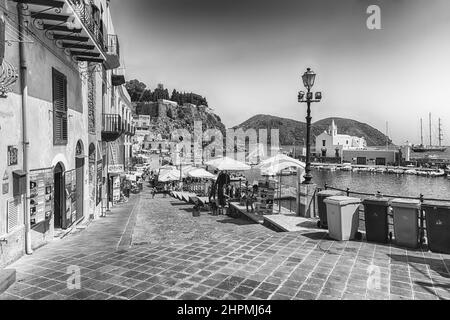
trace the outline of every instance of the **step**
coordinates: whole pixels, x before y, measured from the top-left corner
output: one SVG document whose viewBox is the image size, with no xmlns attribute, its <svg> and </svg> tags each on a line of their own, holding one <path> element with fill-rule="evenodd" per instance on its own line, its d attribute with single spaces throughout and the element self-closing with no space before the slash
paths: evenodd
<svg viewBox="0 0 450 320">
<path fill-rule="evenodd" d="M 281 214 L 277 215 L 269 215 L 263 216 L 266 224 L 275 226 L 276 228 L 285 232 L 297 232 L 310 231 L 314 232 L 319 231 L 324 231 L 317 227 L 317 220 L 313 219 L 309 219 L 300 217 L 294 214 Z"/>
<path fill-rule="evenodd" d="M 11 285 L 15 283 L 16 279 L 16 270 L 14 269 L 3 269 L 5 270 L 0 270 L 0 294 L 4 293 Z"/>
</svg>

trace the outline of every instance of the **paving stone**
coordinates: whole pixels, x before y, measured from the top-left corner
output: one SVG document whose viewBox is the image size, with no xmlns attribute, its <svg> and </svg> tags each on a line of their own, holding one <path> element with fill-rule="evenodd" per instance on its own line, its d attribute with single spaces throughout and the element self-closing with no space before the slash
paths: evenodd
<svg viewBox="0 0 450 320">
<path fill-rule="evenodd" d="M 211 297 L 215 299 L 220 299 L 227 295 L 227 291 L 217 289 L 213 289 L 207 293 L 207 296 Z"/>
<path fill-rule="evenodd" d="M 253 297 L 255 297 L 261 299 L 267 300 L 273 293 L 271 292 L 259 289 L 257 289 L 250 295 Z"/>
<path fill-rule="evenodd" d="M 319 294 L 306 291 L 301 291 L 303 290 L 299 291 L 295 297 L 295 299 L 304 300 L 315 300 Z"/>
<path fill-rule="evenodd" d="M 13 265 L 17 272 L 17 282 L 1 298 L 70 299 L 125 299 L 195 299 L 234 300 L 253 299 L 257 300 L 314 299 L 328 300 L 341 299 L 450 299 L 450 276 L 446 265 L 450 255 L 439 255 L 406 250 L 387 246 L 356 242 L 335 242 L 328 239 L 295 233 L 276 233 L 261 226 L 223 216 L 215 217 L 205 214 L 195 220 L 190 213 L 192 206 L 167 198 L 147 199 L 148 190 L 144 190 L 143 194 L 122 207 L 113 208 L 114 214 L 104 219 L 93 222 L 87 230 L 37 250 L 34 255 L 20 260 Z M 68 266 L 80 266 L 82 273 L 82 289 L 78 291 L 68 290 L 66 282 L 70 276 L 65 273 Z M 368 266 L 379 266 L 380 276 L 379 290 L 367 290 Z M 126 230 L 133 207 L 136 220 L 133 230 Z M 123 246 L 117 251 L 122 238 L 131 246 Z"/>
<path fill-rule="evenodd" d="M 185 293 L 180 296 L 181 301 L 182 300 L 198 300 L 201 296 L 197 294 L 193 293 Z"/>
<path fill-rule="evenodd" d="M 94 295 L 98 292 L 96 292 L 92 290 L 88 290 L 84 289 L 85 290 L 80 290 L 76 293 L 70 296 L 69 297 L 70 300 L 85 300 L 89 297 Z"/>
</svg>

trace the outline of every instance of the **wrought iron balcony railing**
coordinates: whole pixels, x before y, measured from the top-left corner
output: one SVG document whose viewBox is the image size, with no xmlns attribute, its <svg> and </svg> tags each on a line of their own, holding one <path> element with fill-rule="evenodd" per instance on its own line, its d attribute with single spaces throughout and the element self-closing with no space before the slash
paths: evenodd
<svg viewBox="0 0 450 320">
<path fill-rule="evenodd" d="M 124 132 L 125 127 L 124 126 L 124 122 L 119 114 L 103 114 L 102 125 L 102 138 L 105 142 L 109 142 L 116 141 Z"/>
<path fill-rule="evenodd" d="M 108 50 L 108 40 L 106 27 L 101 18 L 101 14 L 99 9 L 97 8 L 92 0 L 68 0 L 75 12 L 78 16 L 82 22 L 102 51 L 106 53 Z"/>
<path fill-rule="evenodd" d="M 108 54 L 120 56 L 120 46 L 119 42 L 118 37 L 117 35 L 109 34 L 108 37 L 108 50 L 107 52 Z"/>
</svg>

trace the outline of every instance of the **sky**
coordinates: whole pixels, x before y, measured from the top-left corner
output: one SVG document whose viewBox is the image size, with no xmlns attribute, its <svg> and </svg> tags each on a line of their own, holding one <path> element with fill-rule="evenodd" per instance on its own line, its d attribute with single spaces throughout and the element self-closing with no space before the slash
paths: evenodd
<svg viewBox="0 0 450 320">
<path fill-rule="evenodd" d="M 306 106 L 297 102 L 297 91 L 304 90 L 300 76 L 310 67 L 318 74 L 314 90 L 322 91 L 324 98 L 321 103 L 313 105 L 313 121 L 331 117 L 344 117 L 370 124 L 385 133 L 387 126 L 389 135 L 398 145 L 408 142 L 420 143 L 420 117 L 428 124 L 428 113 L 433 113 L 433 140 L 437 143 L 437 120 L 442 117 L 445 144 L 450 146 L 450 0 L 318 0 L 312 1 L 290 0 L 112 0 L 112 12 L 116 31 L 119 36 L 125 59 L 127 80 L 138 79 L 154 89 L 161 82 L 166 88 L 197 93 L 207 97 L 209 103 L 228 128 L 237 125 L 257 114 L 266 114 L 304 121 L 306 116 Z M 377 4 L 381 10 L 381 30 L 369 30 L 367 7 Z"/>
</svg>

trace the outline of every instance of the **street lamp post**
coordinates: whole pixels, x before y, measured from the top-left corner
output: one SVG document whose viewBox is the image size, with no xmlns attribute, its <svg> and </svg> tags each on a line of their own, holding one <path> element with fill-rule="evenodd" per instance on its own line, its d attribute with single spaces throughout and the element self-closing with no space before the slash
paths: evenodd
<svg viewBox="0 0 450 320">
<path fill-rule="evenodd" d="M 321 102 L 322 98 L 322 92 L 317 92 L 314 94 L 311 90 L 315 83 L 316 75 L 309 67 L 302 77 L 303 83 L 307 91 L 306 95 L 303 91 L 299 92 L 298 99 L 298 103 L 307 103 L 307 118 L 306 116 L 307 124 L 307 130 L 306 153 L 306 158 L 305 181 L 302 183 L 308 185 L 312 184 L 311 163 L 311 128 L 312 124 L 311 109 L 311 104 Z"/>
</svg>

